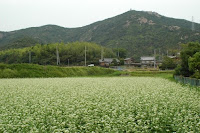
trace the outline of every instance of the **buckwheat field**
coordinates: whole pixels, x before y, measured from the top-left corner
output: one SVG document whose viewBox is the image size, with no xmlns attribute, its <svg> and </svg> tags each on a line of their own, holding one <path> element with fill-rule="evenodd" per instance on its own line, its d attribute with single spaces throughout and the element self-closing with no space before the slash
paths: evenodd
<svg viewBox="0 0 200 133">
<path fill-rule="evenodd" d="M 36 79 L 0 79 L 0 132 L 36 132 L 40 133 L 47 132 L 89 132 L 160 132 L 200 132 L 200 92 L 190 88 L 162 78 L 140 77 L 105 77 L 103 78 L 58 78 Z"/>
</svg>

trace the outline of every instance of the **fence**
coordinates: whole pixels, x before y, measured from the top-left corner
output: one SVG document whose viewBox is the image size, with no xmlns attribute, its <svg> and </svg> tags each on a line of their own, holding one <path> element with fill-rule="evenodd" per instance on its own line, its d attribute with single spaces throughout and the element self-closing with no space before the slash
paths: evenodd
<svg viewBox="0 0 200 133">
<path fill-rule="evenodd" d="M 174 76 L 174 79 L 179 82 L 186 84 L 189 84 L 193 86 L 200 86 L 200 79 L 196 79 L 187 77 L 179 76 Z"/>
</svg>

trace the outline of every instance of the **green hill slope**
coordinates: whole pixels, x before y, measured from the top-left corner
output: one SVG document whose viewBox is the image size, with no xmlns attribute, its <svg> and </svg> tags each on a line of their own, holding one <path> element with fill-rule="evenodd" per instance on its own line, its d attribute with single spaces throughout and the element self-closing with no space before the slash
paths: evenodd
<svg viewBox="0 0 200 133">
<path fill-rule="evenodd" d="M 125 13 L 102 21 L 100 21 L 83 27 L 77 28 L 66 28 L 53 25 L 48 25 L 40 27 L 35 27 L 16 31 L 10 32 L 0 32 L 0 48 L 3 49 L 24 47 L 34 45 L 37 43 L 44 44 L 59 42 L 64 42 L 64 43 L 77 41 L 81 41 L 94 42 L 110 48 L 124 48 L 128 50 L 128 56 L 139 57 L 143 55 L 152 55 L 154 49 L 160 49 L 163 54 L 167 50 L 174 49 L 178 49 L 180 43 L 186 43 L 192 41 L 200 41 L 200 24 L 195 24 L 195 31 L 191 31 L 191 22 L 184 20 L 165 17 L 153 12 L 133 11 L 129 11 Z"/>
</svg>

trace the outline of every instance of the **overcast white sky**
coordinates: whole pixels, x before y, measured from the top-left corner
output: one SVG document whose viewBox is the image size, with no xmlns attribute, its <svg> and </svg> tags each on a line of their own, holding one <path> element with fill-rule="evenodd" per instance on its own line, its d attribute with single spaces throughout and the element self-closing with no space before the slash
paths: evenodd
<svg viewBox="0 0 200 133">
<path fill-rule="evenodd" d="M 0 0 L 0 31 L 11 31 L 31 27 L 35 27 L 49 24 L 53 24 L 61 26 L 70 28 L 75 27 L 79 27 L 87 25 L 97 21 L 103 20 L 123 13 L 131 9 L 141 11 L 153 11 L 165 16 L 169 17 L 185 19 L 191 21 L 193 15 L 194 17 L 194 21 L 200 23 L 200 0 Z"/>
</svg>

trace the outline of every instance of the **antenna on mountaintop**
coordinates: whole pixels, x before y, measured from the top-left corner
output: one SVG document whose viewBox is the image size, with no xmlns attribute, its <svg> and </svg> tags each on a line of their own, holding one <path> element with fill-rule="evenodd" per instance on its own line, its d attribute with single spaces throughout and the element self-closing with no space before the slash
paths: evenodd
<svg viewBox="0 0 200 133">
<path fill-rule="evenodd" d="M 192 31 L 196 30 L 195 29 L 194 24 L 194 17 L 192 15 Z"/>
</svg>

